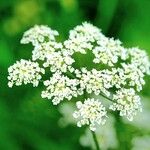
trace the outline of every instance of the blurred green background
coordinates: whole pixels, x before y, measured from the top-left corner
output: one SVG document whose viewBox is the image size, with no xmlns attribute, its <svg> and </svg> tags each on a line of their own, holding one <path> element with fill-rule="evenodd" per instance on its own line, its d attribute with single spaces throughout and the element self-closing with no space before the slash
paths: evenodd
<svg viewBox="0 0 150 150">
<path fill-rule="evenodd" d="M 102 29 L 102 31 L 106 36 L 118 38 L 128 47 L 138 46 L 142 49 L 144 49 L 150 54 L 150 0 L 72 0 L 0 0 L 0 150 L 89 150 L 92 148 L 81 146 L 79 142 L 80 137 L 84 132 L 84 128 L 78 128 L 74 125 L 69 125 L 63 128 L 59 126 L 58 121 L 62 114 L 58 111 L 57 107 L 52 106 L 52 102 L 40 98 L 40 93 L 42 86 L 36 89 L 29 85 L 18 87 L 11 89 L 7 87 L 7 68 L 17 60 L 24 58 L 28 59 L 31 58 L 31 53 L 32 47 L 20 44 L 20 40 L 24 31 L 25 31 L 35 24 L 45 24 L 59 31 L 62 40 L 68 37 L 68 31 L 77 25 L 82 23 L 84 20 L 90 22 Z M 146 84 L 141 94 L 146 107 L 142 117 L 138 118 L 137 124 L 136 122 L 130 123 L 117 118 L 119 117 L 114 114 L 115 121 L 114 126 L 117 137 L 118 144 L 116 148 L 108 147 L 108 150 L 129 150 L 131 149 L 138 150 L 139 147 L 135 148 L 133 140 L 137 137 L 143 138 L 146 136 L 148 140 L 143 140 L 141 148 L 139 150 L 150 150 L 150 102 L 150 78 L 146 77 Z M 140 125 L 140 119 L 142 123 Z"/>
</svg>

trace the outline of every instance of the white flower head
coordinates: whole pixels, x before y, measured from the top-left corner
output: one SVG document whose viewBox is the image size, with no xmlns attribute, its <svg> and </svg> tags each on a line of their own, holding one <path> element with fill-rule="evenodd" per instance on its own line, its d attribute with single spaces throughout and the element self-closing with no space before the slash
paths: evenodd
<svg viewBox="0 0 150 150">
<path fill-rule="evenodd" d="M 80 89 L 78 90 L 83 91 L 84 89 L 88 92 L 86 93 L 92 93 L 92 92 L 97 95 L 99 95 L 101 92 L 108 96 L 110 95 L 108 94 L 110 94 L 108 90 L 108 89 L 113 86 L 110 84 L 111 80 L 111 74 L 110 74 L 111 72 L 107 70 L 103 70 L 99 71 L 95 69 L 93 69 L 90 71 L 89 71 L 85 68 L 81 68 L 81 72 L 75 72 L 77 73 L 76 76 L 80 77 Z"/>
<path fill-rule="evenodd" d="M 49 79 L 51 80 L 48 80 L 44 81 L 44 85 L 46 86 L 46 90 L 41 92 L 43 93 L 41 94 L 42 98 L 45 98 L 52 99 L 53 104 L 56 105 L 60 103 L 60 101 L 64 100 L 65 99 L 71 100 L 72 97 L 77 97 L 77 90 L 78 80 L 76 79 L 70 79 L 66 76 L 62 75 L 63 74 L 59 71 L 57 71 L 57 72 L 53 74 L 53 76 Z"/>
<path fill-rule="evenodd" d="M 103 106 L 99 100 L 95 100 L 94 98 L 90 99 L 89 98 L 85 100 L 83 104 L 81 101 L 79 101 L 76 103 L 77 108 L 79 109 L 73 113 L 73 117 L 77 119 L 78 120 L 77 125 L 79 127 L 83 126 L 84 125 L 89 125 L 90 129 L 95 132 L 97 124 L 98 125 L 102 125 L 105 124 L 106 120 L 106 115 L 107 113 L 104 106 Z"/>
<path fill-rule="evenodd" d="M 69 55 L 68 51 L 67 51 L 63 49 L 62 51 L 55 52 L 51 53 L 46 56 L 46 60 L 43 65 L 45 67 L 50 67 L 51 72 L 57 72 L 55 71 L 60 70 L 62 72 L 67 72 L 69 69 L 69 67 L 72 68 L 71 66 L 74 62 L 74 59 Z"/>
<path fill-rule="evenodd" d="M 128 57 L 128 51 L 124 48 L 121 46 L 121 42 L 119 40 L 115 40 L 112 38 L 108 38 L 104 37 L 97 41 L 97 45 L 98 44 L 93 50 L 93 54 L 95 55 L 95 57 L 93 61 L 94 63 L 98 63 L 107 64 L 109 66 L 113 66 L 117 63 L 119 58 L 124 59 L 122 60 L 126 60 Z"/>
<path fill-rule="evenodd" d="M 37 45 L 35 46 L 33 51 L 32 52 L 32 57 L 33 61 L 38 60 L 38 59 L 43 61 L 45 60 L 47 56 L 51 55 L 55 52 L 60 50 L 61 48 L 62 50 L 63 45 L 62 47 L 62 43 L 58 43 L 54 41 L 48 41 L 50 42 L 45 42 Z"/>
<path fill-rule="evenodd" d="M 120 111 L 120 116 L 126 116 L 128 120 L 132 121 L 134 116 L 138 113 L 136 112 L 141 112 L 142 110 L 141 101 L 140 103 L 140 98 L 139 96 L 135 94 L 135 90 L 133 88 L 127 89 L 123 88 L 116 92 L 116 93 L 113 97 L 114 102 L 111 106 L 110 104 L 110 109 L 114 110 L 112 111 L 118 110 L 116 111 Z"/>
<path fill-rule="evenodd" d="M 149 76 L 150 72 L 150 61 L 148 56 L 144 50 L 140 50 L 139 48 L 130 48 L 129 50 L 131 57 L 131 63 L 138 67 L 142 72 L 148 74 Z"/>
<path fill-rule="evenodd" d="M 22 39 L 21 38 L 21 43 L 24 44 L 30 43 L 30 42 L 34 45 L 32 46 L 36 46 L 45 41 L 53 41 L 55 40 L 55 36 L 58 36 L 59 35 L 57 31 L 56 30 L 52 30 L 52 29 L 45 25 L 35 25 L 35 26 L 25 32 Z"/>
<path fill-rule="evenodd" d="M 78 96 L 85 94 L 85 92 L 91 97 L 100 95 L 112 102 L 109 108 L 115 111 L 120 111 L 120 116 L 125 116 L 131 121 L 137 112 L 142 110 L 141 106 L 140 97 L 135 93 L 142 90 L 143 86 L 145 83 L 144 78 L 146 74 L 150 74 L 150 63 L 147 53 L 137 48 L 125 48 L 120 41 L 113 38 L 109 38 L 102 34 L 101 30 L 89 23 L 85 22 L 77 26 L 74 29 L 70 30 L 68 39 L 63 42 L 57 42 L 55 37 L 59 35 L 57 31 L 50 28 L 44 25 L 36 25 L 24 33 L 21 43 L 26 44 L 31 42 L 34 47 L 32 53 L 32 58 L 33 62 L 22 59 L 18 61 L 8 69 L 9 74 L 8 78 L 9 82 L 8 83 L 9 87 L 16 85 L 18 86 L 22 84 L 32 83 L 34 87 L 38 85 L 45 71 L 44 69 L 39 67 L 39 65 L 36 61 L 40 60 L 44 68 L 50 71 L 51 77 L 43 82 L 46 89 L 42 91 L 41 96 L 44 98 L 51 99 L 55 106 L 65 99 L 70 100 Z M 78 101 L 76 104 L 78 110 L 74 112 L 74 116 L 78 121 L 77 125 L 80 127 L 84 125 L 89 125 L 91 130 L 95 131 L 97 125 L 104 124 L 106 120 L 104 119 L 107 117 L 105 108 L 100 101 L 93 98 L 84 100 L 84 102 Z M 82 54 L 88 54 L 84 61 L 80 60 L 81 64 L 76 65 L 75 61 L 77 56 L 82 59 Z M 93 58 L 92 63 L 88 64 L 89 60 L 87 59 Z M 76 53 L 81 53 L 78 55 L 74 54 Z M 80 69 L 75 67 L 80 66 Z M 111 101 L 111 95 L 113 98 Z M 89 70 L 92 66 L 94 67 Z"/>
<path fill-rule="evenodd" d="M 142 89 L 142 87 L 145 83 L 144 78 L 144 74 L 141 70 L 141 69 L 138 68 L 134 63 L 128 64 L 123 63 L 121 64 L 124 72 L 124 76 L 126 81 L 125 83 L 132 87 L 136 87 L 137 91 L 141 91 Z M 128 80 L 129 82 L 129 83 L 127 82 Z"/>
<path fill-rule="evenodd" d="M 92 50 L 93 46 L 93 43 L 97 41 L 99 39 L 104 36 L 101 32 L 101 30 L 89 23 L 86 22 L 81 25 L 77 26 L 72 30 L 68 33 L 70 33 L 69 35 L 69 39 L 64 42 L 65 48 L 70 50 L 72 52 L 70 53 L 79 52 L 83 54 L 86 54 L 86 50 Z"/>
<path fill-rule="evenodd" d="M 38 63 L 37 62 L 33 62 L 29 60 L 20 59 L 22 60 L 18 61 L 13 65 L 8 68 L 8 72 L 9 74 L 8 78 L 9 82 L 8 81 L 8 86 L 11 87 L 15 84 L 17 86 L 21 85 L 22 84 L 32 83 L 34 87 L 38 86 L 39 82 L 42 77 L 42 76 L 40 75 L 45 73 L 45 70 L 42 68 L 40 68 Z"/>
<path fill-rule="evenodd" d="M 110 77 L 111 75 L 111 82 L 110 80 L 111 83 L 109 84 L 113 85 L 111 86 L 117 88 L 118 89 L 123 88 L 121 87 L 126 85 L 126 79 L 127 79 L 125 74 L 123 68 L 112 68 L 110 72 L 111 72 L 110 75 L 111 73 Z"/>
</svg>

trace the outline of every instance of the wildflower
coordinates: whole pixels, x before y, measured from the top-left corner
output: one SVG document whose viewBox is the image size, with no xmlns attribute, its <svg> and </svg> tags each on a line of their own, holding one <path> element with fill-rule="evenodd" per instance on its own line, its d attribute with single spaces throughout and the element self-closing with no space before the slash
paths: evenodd
<svg viewBox="0 0 150 150">
<path fill-rule="evenodd" d="M 80 77 L 80 89 L 78 90 L 83 91 L 85 88 L 87 92 L 88 93 L 92 93 L 92 92 L 97 95 L 99 95 L 101 92 L 108 96 L 110 95 L 108 94 L 110 94 L 108 90 L 111 86 L 112 87 L 110 83 L 111 79 L 110 72 L 107 70 L 103 70 L 99 71 L 95 69 L 93 69 L 90 71 L 89 71 L 85 68 L 81 68 L 81 74 L 80 72 L 76 72 L 77 74 L 76 76 Z"/>
<path fill-rule="evenodd" d="M 34 27 L 30 29 L 25 32 L 22 39 L 21 38 L 21 43 L 24 44 L 30 43 L 30 42 L 34 45 L 32 46 L 36 46 L 39 45 L 39 44 L 44 42 L 53 41 L 55 40 L 55 36 L 58 36 L 59 35 L 57 31 L 55 30 L 53 30 L 47 26 L 43 25 L 35 25 Z"/>
<path fill-rule="evenodd" d="M 142 87 L 145 83 L 144 78 L 143 80 L 144 76 L 144 75 L 142 71 L 138 68 L 137 67 L 135 64 L 127 64 L 123 63 L 121 64 L 124 71 L 124 75 L 126 79 L 126 84 L 127 84 L 132 87 L 135 86 L 137 90 L 137 91 L 141 91 L 142 89 Z"/>
<path fill-rule="evenodd" d="M 113 38 L 109 38 L 102 34 L 101 30 L 89 23 L 85 22 L 77 26 L 69 32 L 69 38 L 63 42 L 56 42 L 56 36 L 58 36 L 58 32 L 44 25 L 37 25 L 25 32 L 21 41 L 22 44 L 31 43 L 34 47 L 32 54 L 32 60 L 35 62 L 24 60 L 17 61 L 14 65 L 9 67 L 8 86 L 12 87 L 14 84 L 18 86 L 22 84 L 32 83 L 34 87 L 38 85 L 44 73 L 44 69 L 39 67 L 39 64 L 35 61 L 41 60 L 44 68 L 49 68 L 52 75 L 49 80 L 44 81 L 45 90 L 43 90 L 41 94 L 42 98 L 52 99 L 53 104 L 56 105 L 65 99 L 70 100 L 74 97 L 86 94 L 85 92 L 92 95 L 100 95 L 111 101 L 112 103 L 109 108 L 115 111 L 120 111 L 120 116 L 125 116 L 131 121 L 137 112 L 142 110 L 141 106 L 140 97 L 135 93 L 142 90 L 142 88 L 145 83 L 144 78 L 146 74 L 150 74 L 150 62 L 146 53 L 138 48 L 125 48 L 120 41 Z M 105 108 L 100 101 L 93 98 L 88 98 L 82 104 L 81 100 L 76 103 L 78 110 L 74 112 L 74 116 L 78 121 L 77 125 L 80 127 L 83 125 L 89 125 L 91 130 L 95 131 L 97 125 L 105 124 L 106 112 Z M 76 68 L 75 67 L 74 53 L 86 54 L 89 50 L 92 55 L 95 67 L 90 70 L 86 69 L 86 67 Z M 114 99 L 110 99 L 110 94 Z M 115 94 L 111 93 L 113 89 Z"/>
<path fill-rule="evenodd" d="M 78 109 L 78 110 L 73 113 L 73 117 L 77 119 L 78 119 L 77 126 L 80 127 L 84 125 L 89 125 L 90 129 L 93 131 L 97 130 L 96 129 L 96 125 L 101 125 L 105 124 L 106 120 L 105 117 L 106 119 L 106 113 L 107 113 L 104 106 L 103 106 L 99 100 L 95 100 L 94 98 L 90 99 L 89 98 L 85 100 L 83 104 L 81 101 L 78 101 L 76 104 L 76 105 Z"/>
<path fill-rule="evenodd" d="M 9 74 L 8 78 L 9 82 L 8 81 L 8 86 L 11 87 L 15 84 L 17 86 L 21 85 L 22 84 L 32 83 L 34 87 L 38 86 L 39 82 L 42 77 L 41 74 L 44 74 L 45 72 L 43 68 L 40 68 L 38 63 L 37 62 L 33 62 L 29 60 L 20 59 L 22 60 L 18 61 L 13 65 L 8 68 L 8 72 Z"/>
<path fill-rule="evenodd" d="M 71 100 L 72 97 L 77 97 L 77 90 L 78 80 L 76 79 L 70 79 L 66 76 L 62 75 L 63 74 L 59 71 L 58 71 L 53 74 L 53 76 L 49 79 L 51 80 L 48 80 L 44 81 L 44 85 L 46 86 L 46 90 L 41 92 L 43 93 L 41 94 L 42 98 L 45 98 L 52 99 L 53 104 L 56 105 L 60 103 L 63 99 L 66 99 Z"/>
<path fill-rule="evenodd" d="M 92 51 L 95 56 L 94 60 L 92 61 L 95 63 L 101 63 L 106 64 L 110 66 L 114 66 L 114 64 L 118 62 L 119 57 L 124 60 L 126 60 L 128 58 L 128 54 L 126 49 L 121 46 L 121 42 L 119 40 L 115 40 L 112 38 L 108 38 L 104 37 L 97 41 L 98 46 L 97 46 L 92 50 L 94 51 Z"/>
<path fill-rule="evenodd" d="M 144 73 L 149 75 L 150 73 L 150 62 L 148 56 L 144 50 L 141 50 L 137 48 L 130 48 L 129 50 L 131 57 L 131 63 L 135 65 L 136 67 L 137 65 L 137 69 L 138 68 Z"/>
<path fill-rule="evenodd" d="M 33 61 L 38 60 L 38 59 L 43 61 L 45 60 L 47 56 L 51 55 L 55 52 L 60 50 L 61 48 L 62 50 L 63 45 L 62 47 L 62 43 L 58 43 L 54 41 L 48 41 L 50 42 L 45 42 L 37 45 L 35 46 L 33 51 L 32 52 L 32 59 Z"/>
<path fill-rule="evenodd" d="M 114 110 L 113 111 L 117 110 L 120 111 L 120 116 L 126 116 L 128 120 L 132 121 L 134 116 L 136 115 L 138 111 L 141 112 L 142 110 L 140 99 L 140 97 L 139 96 L 135 94 L 135 90 L 133 88 L 127 89 L 123 88 L 121 89 L 114 94 L 113 98 L 114 102 L 111 106 L 110 104 L 110 109 Z"/>
<path fill-rule="evenodd" d="M 126 85 L 126 78 L 125 73 L 123 69 L 124 68 L 113 68 L 110 70 L 111 74 L 110 72 L 111 76 L 110 74 L 111 78 L 110 84 L 113 85 L 111 86 L 117 88 L 118 89 L 123 88 L 121 87 Z"/>
<path fill-rule="evenodd" d="M 59 70 L 63 72 L 67 72 L 71 66 L 74 62 L 74 59 L 70 56 L 68 52 L 64 50 L 60 51 L 51 53 L 46 56 L 46 60 L 43 65 L 45 67 L 50 67 L 51 72 L 57 72 L 55 71 Z"/>
<path fill-rule="evenodd" d="M 101 32 L 101 30 L 94 26 L 89 23 L 85 23 L 87 22 L 83 23 L 83 24 L 76 27 L 72 30 L 71 30 L 69 35 L 69 39 L 64 42 L 65 48 L 70 50 L 70 53 L 79 52 L 83 54 L 86 54 L 87 49 L 88 50 L 92 50 L 93 46 L 93 43 L 97 41 L 97 39 L 101 38 L 104 35 Z"/>
</svg>

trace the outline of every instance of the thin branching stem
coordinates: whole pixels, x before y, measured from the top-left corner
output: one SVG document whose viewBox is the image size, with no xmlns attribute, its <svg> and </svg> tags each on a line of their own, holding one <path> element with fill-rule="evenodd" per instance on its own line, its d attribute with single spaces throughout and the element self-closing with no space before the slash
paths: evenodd
<svg viewBox="0 0 150 150">
<path fill-rule="evenodd" d="M 100 147 L 98 142 L 97 139 L 95 132 L 91 131 L 93 138 L 96 148 L 96 150 L 100 150 Z"/>
<path fill-rule="evenodd" d="M 112 102 L 114 102 L 112 99 L 101 93 L 100 94 L 101 96 L 108 100 Z"/>
</svg>

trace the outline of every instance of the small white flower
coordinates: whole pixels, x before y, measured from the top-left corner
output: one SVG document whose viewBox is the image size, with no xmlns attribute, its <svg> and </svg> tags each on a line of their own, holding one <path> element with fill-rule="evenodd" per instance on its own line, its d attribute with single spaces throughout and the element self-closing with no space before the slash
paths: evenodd
<svg viewBox="0 0 150 150">
<path fill-rule="evenodd" d="M 117 110 L 120 111 L 120 116 L 126 116 L 128 120 L 132 121 L 134 116 L 136 115 L 138 111 L 141 112 L 142 110 L 140 99 L 140 97 L 139 96 L 135 94 L 135 90 L 131 88 L 129 89 L 128 89 L 123 88 L 116 92 L 116 93 L 113 97 L 114 102 L 111 106 L 110 104 L 110 109 L 114 110 L 113 111 Z"/>
<path fill-rule="evenodd" d="M 94 60 L 92 61 L 95 63 L 101 63 L 106 64 L 110 66 L 114 66 L 114 64 L 118 62 L 118 58 L 120 57 L 121 59 L 126 60 L 128 57 L 128 53 L 126 49 L 121 46 L 121 42 L 119 40 L 115 40 L 112 38 L 109 39 L 109 38 L 104 37 L 102 38 L 98 41 L 97 42 L 98 46 L 97 46 L 92 50 L 94 51 L 92 51 L 95 56 Z"/>
<path fill-rule="evenodd" d="M 126 77 L 123 69 L 121 68 L 112 68 L 110 72 L 111 72 L 111 76 L 110 74 L 111 78 L 111 82 L 110 80 L 111 83 L 110 83 L 112 86 L 113 88 L 113 86 L 118 89 L 121 88 L 121 87 L 126 85 Z"/>
<path fill-rule="evenodd" d="M 43 77 L 40 75 L 45 73 L 45 72 L 43 68 L 40 68 L 38 63 L 37 62 L 33 62 L 29 60 L 20 59 L 22 60 L 18 61 L 13 65 L 8 68 L 8 72 L 9 74 L 8 78 L 9 82 L 8 81 L 8 86 L 11 87 L 15 84 L 17 86 L 18 86 L 24 83 L 24 84 L 31 83 L 34 85 L 32 86 L 38 86 L 39 82 L 39 80 Z"/>
<path fill-rule="evenodd" d="M 137 48 L 130 48 L 129 50 L 131 57 L 131 63 L 138 67 L 142 72 L 148 74 L 149 76 L 150 72 L 150 62 L 148 56 L 144 50 L 141 50 Z"/>
<path fill-rule="evenodd" d="M 79 127 L 83 126 L 84 125 L 89 125 L 90 129 L 95 132 L 97 124 L 98 125 L 102 125 L 105 124 L 106 120 L 104 119 L 107 117 L 106 114 L 107 113 L 104 106 L 103 106 L 99 100 L 91 99 L 88 98 L 88 99 L 83 102 L 85 103 L 83 103 L 80 101 L 77 102 L 76 105 L 78 109 L 78 110 L 73 113 L 73 117 L 77 119 L 78 120 L 77 125 Z"/>
<path fill-rule="evenodd" d="M 60 101 L 64 100 L 65 99 L 71 100 L 72 97 L 77 97 L 77 85 L 79 84 L 77 79 L 70 79 L 66 76 L 62 75 L 62 73 L 58 71 L 57 72 L 53 74 L 53 76 L 49 79 L 51 80 L 48 80 L 44 81 L 44 85 L 46 86 L 46 90 L 41 92 L 43 93 L 41 94 L 42 98 L 45 98 L 52 99 L 53 104 L 56 105 L 60 103 Z"/>
<path fill-rule="evenodd" d="M 33 45 L 34 46 L 35 46 L 39 45 L 39 44 L 44 42 L 53 41 L 55 40 L 55 36 L 58 36 L 59 35 L 57 31 L 55 30 L 53 30 L 47 26 L 43 25 L 35 25 L 35 26 L 25 32 L 22 39 L 21 38 L 21 43 L 24 44 L 30 43 L 30 41 Z"/>
<path fill-rule="evenodd" d="M 64 51 L 66 50 L 63 50 L 61 51 L 50 53 L 46 56 L 46 60 L 43 65 L 45 67 L 50 67 L 51 72 L 57 72 L 55 71 L 59 70 L 63 72 L 68 72 L 66 71 L 71 70 L 72 67 L 70 66 L 74 63 L 74 59 L 69 55 L 70 54 Z"/>
<path fill-rule="evenodd" d="M 69 39 L 64 42 L 65 48 L 70 50 L 70 53 L 79 52 L 83 54 L 86 54 L 87 49 L 88 50 L 92 50 L 93 46 L 94 41 L 95 42 L 102 37 L 103 37 L 103 33 L 102 35 L 101 30 L 89 23 L 86 23 L 86 22 L 81 25 L 75 27 L 74 29 L 69 32 L 70 33 L 69 35 Z"/>
<path fill-rule="evenodd" d="M 58 43 L 54 41 L 48 41 L 50 42 L 45 42 L 37 45 L 35 46 L 33 51 L 32 52 L 32 58 L 34 61 L 38 59 L 44 61 L 48 55 L 52 55 L 54 52 L 59 50 L 63 48 L 61 47 L 63 47 L 61 43 Z"/>
<path fill-rule="evenodd" d="M 108 94 L 110 94 L 108 90 L 108 89 L 113 86 L 110 83 L 112 78 L 111 77 L 111 72 L 107 70 L 103 70 L 99 71 L 95 69 L 93 69 L 90 71 L 89 71 L 85 68 L 81 68 L 81 72 L 76 70 L 76 76 L 80 78 L 80 86 L 79 91 L 83 91 L 84 89 L 88 92 L 86 93 L 92 93 L 92 92 L 97 95 L 99 95 L 101 92 L 108 96 L 110 95 Z"/>
<path fill-rule="evenodd" d="M 85 22 L 83 23 L 81 24 L 83 25 L 79 25 L 74 28 L 74 30 L 71 30 L 70 33 L 70 38 L 74 37 L 78 34 L 86 36 L 87 40 L 93 42 L 101 38 L 103 35 L 101 32 L 101 29 L 100 29 L 93 25 L 89 23 Z"/>
<path fill-rule="evenodd" d="M 134 63 L 130 64 L 127 64 L 123 63 L 121 64 L 124 72 L 124 75 L 126 79 L 126 84 L 127 84 L 132 87 L 135 86 L 137 90 L 137 91 L 141 91 L 142 89 L 142 87 L 145 83 L 144 79 L 144 75 L 142 71 L 138 68 L 137 67 Z"/>
</svg>

